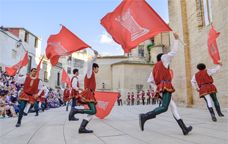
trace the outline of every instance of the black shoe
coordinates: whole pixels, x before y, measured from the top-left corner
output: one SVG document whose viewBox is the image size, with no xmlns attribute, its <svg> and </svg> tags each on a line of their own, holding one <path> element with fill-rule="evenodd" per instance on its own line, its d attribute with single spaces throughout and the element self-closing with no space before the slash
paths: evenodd
<svg viewBox="0 0 228 144">
<path fill-rule="evenodd" d="M 221 111 L 220 106 L 216 106 L 216 110 L 219 117 L 224 117 L 224 116 Z"/>
<path fill-rule="evenodd" d="M 78 113 L 83 113 L 83 111 L 84 110 L 80 109 L 71 108 L 71 110 L 69 114 L 68 119 L 70 121 L 76 121 L 80 120 L 76 118 L 73 116 Z"/>
<path fill-rule="evenodd" d="M 178 124 L 182 130 L 183 134 L 186 135 L 192 130 L 192 126 L 186 127 L 186 126 L 183 121 L 182 119 L 178 119 L 180 120 L 176 120 Z M 174 116 L 174 118 L 175 118 L 175 117 Z"/>
<path fill-rule="evenodd" d="M 78 134 L 87 133 L 93 133 L 93 130 L 88 130 L 84 128 L 80 128 L 78 132 L 80 133 Z"/>
<path fill-rule="evenodd" d="M 23 111 L 23 116 L 27 116 L 28 114 L 24 112 Z"/>
<path fill-rule="evenodd" d="M 38 112 L 34 115 L 37 116 L 39 115 Z"/>
<path fill-rule="evenodd" d="M 145 115 L 146 114 L 140 114 L 139 117 L 139 125 L 141 130 L 144 131 L 144 125 L 146 120 Z"/>
<path fill-rule="evenodd" d="M 80 119 L 73 117 L 69 117 L 68 120 L 71 121 L 78 121 Z"/>
<path fill-rule="evenodd" d="M 208 108 L 211 115 L 212 121 L 216 122 L 217 120 L 217 119 L 214 112 L 213 108 Z"/>
<path fill-rule="evenodd" d="M 87 133 L 93 133 L 93 130 L 87 130 L 86 127 L 88 123 L 88 121 L 84 119 L 83 120 L 78 131 L 80 133 L 78 134 Z"/>
<path fill-rule="evenodd" d="M 16 127 L 20 127 L 21 125 L 21 123 L 17 123 L 16 126 Z"/>
<path fill-rule="evenodd" d="M 140 114 L 139 117 L 139 125 L 141 130 L 144 131 L 144 125 L 147 120 L 151 119 L 156 117 L 156 114 L 152 111 L 150 112 L 149 112 L 145 114 Z"/>
</svg>

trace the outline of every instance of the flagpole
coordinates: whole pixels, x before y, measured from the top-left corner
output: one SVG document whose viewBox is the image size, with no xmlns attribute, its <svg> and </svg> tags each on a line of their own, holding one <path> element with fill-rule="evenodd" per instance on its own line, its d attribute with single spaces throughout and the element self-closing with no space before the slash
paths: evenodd
<svg viewBox="0 0 228 144">
<path fill-rule="evenodd" d="M 187 46 L 186 45 L 182 39 L 181 40 L 179 36 L 179 39 L 178 39 L 183 46 Z M 174 33 L 176 32 L 171 31 Z"/>
<path fill-rule="evenodd" d="M 96 51 L 98 50 L 96 50 L 91 47 L 90 48 L 91 50 Z M 97 52 L 99 57 L 101 57 L 101 55 Z"/>
<path fill-rule="evenodd" d="M 184 40 L 180 39 L 179 40 L 183 46 L 187 46 L 186 45 L 183 41 Z"/>
</svg>

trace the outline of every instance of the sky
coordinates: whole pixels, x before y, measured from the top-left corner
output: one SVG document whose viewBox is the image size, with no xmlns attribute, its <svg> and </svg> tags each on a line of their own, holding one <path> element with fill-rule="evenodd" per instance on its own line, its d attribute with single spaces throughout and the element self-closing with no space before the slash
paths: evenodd
<svg viewBox="0 0 228 144">
<path fill-rule="evenodd" d="M 123 54 L 122 48 L 116 43 L 112 39 L 100 23 L 100 21 L 108 12 L 112 12 L 121 2 L 121 0 L 0 0 L 0 26 L 9 27 L 22 27 L 26 29 L 41 38 L 42 42 L 41 48 L 43 53 L 44 53 L 49 35 L 53 34 L 57 34 L 61 28 L 60 24 L 65 26 L 84 41 L 98 51 L 102 55 L 119 55 Z M 164 21 L 168 22 L 168 0 L 146 0 L 153 9 L 161 16 Z"/>
</svg>

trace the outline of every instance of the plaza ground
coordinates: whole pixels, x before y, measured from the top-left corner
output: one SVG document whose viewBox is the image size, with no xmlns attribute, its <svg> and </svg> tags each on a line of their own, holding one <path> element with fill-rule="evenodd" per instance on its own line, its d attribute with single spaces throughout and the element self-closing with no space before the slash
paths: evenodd
<svg viewBox="0 0 228 144">
<path fill-rule="evenodd" d="M 139 127 L 138 113 L 146 112 L 153 109 L 156 105 L 150 105 L 148 106 L 115 106 L 110 114 L 106 119 L 102 120 L 95 118 L 89 123 L 88 128 L 94 130 L 94 134 L 78 134 L 78 129 L 83 116 L 84 115 L 75 115 L 81 120 L 79 121 L 68 121 L 68 112 L 65 111 L 65 107 L 55 109 L 51 109 L 40 114 L 39 117 L 35 117 L 33 112 L 23 118 L 21 127 L 17 128 L 15 126 L 17 118 L 8 118 L 0 119 L 0 144 L 228 144 L 228 109 L 222 109 L 225 117 L 221 118 L 217 116 L 218 122 L 212 122 L 209 113 L 206 109 L 178 107 L 178 109 L 185 123 L 193 126 L 193 130 L 189 135 L 185 136 L 183 135 L 181 130 L 172 116 L 170 109 L 165 113 L 160 115 L 155 119 L 146 122 L 144 131 L 142 132 Z"/>
</svg>

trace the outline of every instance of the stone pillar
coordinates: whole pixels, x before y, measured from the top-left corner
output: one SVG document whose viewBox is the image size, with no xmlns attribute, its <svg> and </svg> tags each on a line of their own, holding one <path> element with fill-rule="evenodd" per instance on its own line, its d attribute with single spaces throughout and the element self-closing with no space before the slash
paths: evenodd
<svg viewBox="0 0 228 144">
<path fill-rule="evenodd" d="M 186 85 L 187 101 L 187 107 L 191 107 L 193 104 L 193 94 L 191 84 L 191 63 L 190 48 L 189 39 L 188 24 L 187 13 L 186 0 L 181 0 L 180 5 L 181 3 L 181 13 L 183 29 L 183 40 L 186 45 L 184 47 L 185 63 L 186 81 Z"/>
</svg>

